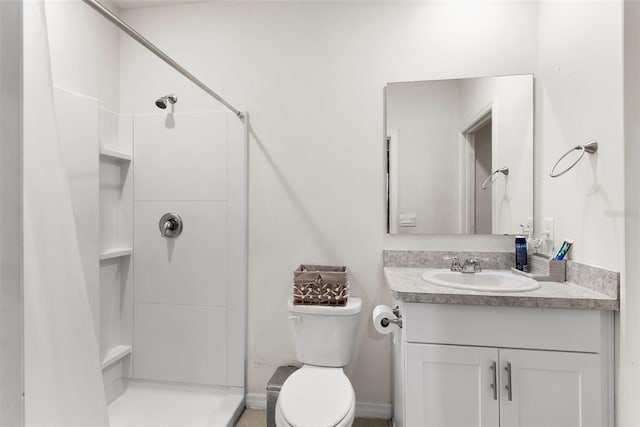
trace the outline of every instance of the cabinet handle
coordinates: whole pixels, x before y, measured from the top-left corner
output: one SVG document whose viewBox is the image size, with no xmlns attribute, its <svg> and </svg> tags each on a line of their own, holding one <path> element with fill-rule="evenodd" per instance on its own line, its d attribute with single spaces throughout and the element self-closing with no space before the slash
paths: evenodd
<svg viewBox="0 0 640 427">
<path fill-rule="evenodd" d="M 497 395 L 498 390 L 497 387 L 497 364 L 494 360 L 490 366 L 491 371 L 492 369 L 492 382 L 491 387 L 493 391 L 493 396 L 494 400 L 497 400 L 498 396 Z"/>
<path fill-rule="evenodd" d="M 508 400 L 512 402 L 512 374 L 511 363 L 507 362 L 505 369 L 507 373 L 507 385 L 504 387 L 507 389 L 508 393 Z"/>
</svg>

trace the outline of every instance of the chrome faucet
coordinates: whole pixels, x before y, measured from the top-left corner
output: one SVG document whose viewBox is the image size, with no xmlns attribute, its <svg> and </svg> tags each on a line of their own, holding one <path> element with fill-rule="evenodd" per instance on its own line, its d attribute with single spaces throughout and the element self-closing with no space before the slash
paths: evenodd
<svg viewBox="0 0 640 427">
<path fill-rule="evenodd" d="M 454 272 L 460 272 L 462 271 L 462 267 L 457 256 L 446 256 L 442 258 L 445 260 L 451 260 L 450 270 Z"/>
<path fill-rule="evenodd" d="M 466 260 L 465 261 L 461 268 L 461 272 L 464 273 L 472 273 L 481 272 L 482 270 L 479 261 L 476 259 L 471 258 Z"/>
</svg>

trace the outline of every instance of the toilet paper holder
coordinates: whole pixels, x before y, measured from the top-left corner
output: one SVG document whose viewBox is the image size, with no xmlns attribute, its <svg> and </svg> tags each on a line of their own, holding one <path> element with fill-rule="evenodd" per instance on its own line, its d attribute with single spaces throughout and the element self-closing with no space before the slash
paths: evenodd
<svg viewBox="0 0 640 427">
<path fill-rule="evenodd" d="M 400 328 L 402 328 L 402 317 L 398 306 L 397 306 L 391 310 L 396 317 L 396 319 L 389 319 L 385 317 L 380 322 L 383 327 L 388 327 L 390 323 L 395 324 Z"/>
</svg>

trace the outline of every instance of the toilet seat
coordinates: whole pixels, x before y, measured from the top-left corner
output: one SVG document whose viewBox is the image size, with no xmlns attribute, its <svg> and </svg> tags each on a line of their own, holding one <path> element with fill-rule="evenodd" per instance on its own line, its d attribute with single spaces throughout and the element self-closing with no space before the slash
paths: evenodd
<svg viewBox="0 0 640 427">
<path fill-rule="evenodd" d="M 330 368 L 305 365 L 286 380 L 281 389 L 276 407 L 276 417 L 279 426 L 304 427 L 335 427 L 350 426 L 353 421 L 355 409 L 355 395 L 351 384 L 341 368 Z"/>
<path fill-rule="evenodd" d="M 289 423 L 284 419 L 278 403 L 276 403 L 275 416 L 276 427 L 302 427 L 297 425 L 295 426 Z M 349 412 L 339 423 L 331 427 L 352 427 L 354 420 L 355 408 L 354 404 L 352 408 Z"/>
</svg>

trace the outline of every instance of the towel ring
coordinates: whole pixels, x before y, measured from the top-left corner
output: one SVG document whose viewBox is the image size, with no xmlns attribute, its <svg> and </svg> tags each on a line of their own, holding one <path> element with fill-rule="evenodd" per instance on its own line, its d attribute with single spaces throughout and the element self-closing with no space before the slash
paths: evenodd
<svg viewBox="0 0 640 427">
<path fill-rule="evenodd" d="M 481 186 L 482 191 L 487 189 L 489 184 L 493 184 L 498 178 L 500 173 L 505 175 L 505 176 L 509 174 L 509 166 L 505 166 L 501 168 L 496 170 L 485 179 Z"/>
<path fill-rule="evenodd" d="M 586 152 L 590 154 L 597 152 L 598 148 L 598 144 L 596 140 L 591 140 L 587 144 L 574 147 L 562 156 L 555 164 L 550 173 L 550 177 L 554 178 L 558 177 L 569 171 L 571 169 L 580 161 Z M 558 173 L 554 173 L 555 170 L 559 163 L 572 152 L 575 150 L 581 150 L 581 152 L 577 159 L 569 166 L 564 170 Z"/>
</svg>

